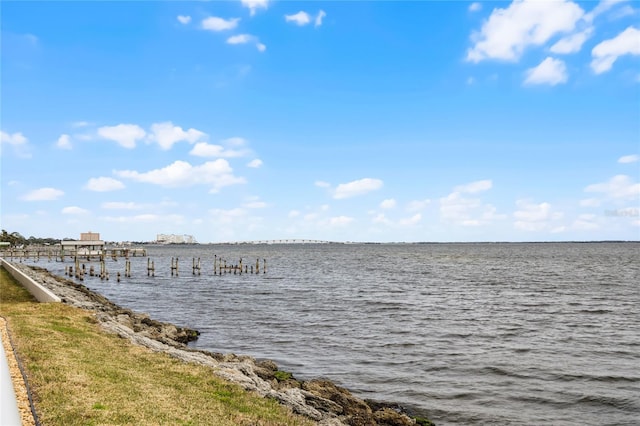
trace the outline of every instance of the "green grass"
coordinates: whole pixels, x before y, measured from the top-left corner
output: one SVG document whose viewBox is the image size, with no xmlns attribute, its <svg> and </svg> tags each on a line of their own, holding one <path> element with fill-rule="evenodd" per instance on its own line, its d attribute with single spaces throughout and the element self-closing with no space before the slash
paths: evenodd
<svg viewBox="0 0 640 426">
<path fill-rule="evenodd" d="M 311 421 L 293 414 L 285 407 L 270 399 L 266 399 L 214 376 L 210 368 L 185 363 L 161 353 L 155 353 L 101 330 L 90 312 L 68 306 L 61 303 L 38 304 L 4 269 L 0 268 L 0 314 L 7 319 L 17 351 L 23 362 L 34 397 L 37 413 L 43 425 L 217 425 L 221 426 L 250 425 L 312 425 Z"/>
</svg>

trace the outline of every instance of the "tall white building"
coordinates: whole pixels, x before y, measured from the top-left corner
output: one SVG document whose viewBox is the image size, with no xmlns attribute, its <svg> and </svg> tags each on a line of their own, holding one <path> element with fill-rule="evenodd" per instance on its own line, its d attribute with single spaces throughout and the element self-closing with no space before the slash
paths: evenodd
<svg viewBox="0 0 640 426">
<path fill-rule="evenodd" d="M 193 236 L 184 234 L 183 235 L 173 234 L 157 234 L 157 242 L 161 244 L 196 244 L 197 242 Z"/>
</svg>

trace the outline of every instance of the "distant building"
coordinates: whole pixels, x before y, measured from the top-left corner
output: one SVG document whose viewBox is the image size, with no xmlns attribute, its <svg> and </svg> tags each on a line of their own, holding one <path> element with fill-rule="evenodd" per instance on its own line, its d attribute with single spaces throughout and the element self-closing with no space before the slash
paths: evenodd
<svg viewBox="0 0 640 426">
<path fill-rule="evenodd" d="M 193 236 L 184 234 L 183 235 L 171 234 L 157 234 L 157 242 L 160 244 L 197 244 L 197 242 Z"/>
<path fill-rule="evenodd" d="M 99 241 L 100 239 L 100 234 L 89 231 L 90 232 L 82 233 L 80 235 L 80 241 Z"/>
</svg>

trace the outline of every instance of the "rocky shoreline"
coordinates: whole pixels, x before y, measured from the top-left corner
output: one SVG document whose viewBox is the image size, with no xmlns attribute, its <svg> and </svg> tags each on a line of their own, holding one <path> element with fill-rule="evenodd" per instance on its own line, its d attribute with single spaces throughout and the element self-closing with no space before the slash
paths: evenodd
<svg viewBox="0 0 640 426">
<path fill-rule="evenodd" d="M 198 338 L 199 331 L 153 320 L 147 315 L 122 308 L 84 286 L 67 279 L 52 274 L 46 269 L 14 263 L 16 267 L 60 297 L 63 303 L 94 312 L 96 321 L 106 330 L 152 350 L 166 353 L 185 362 L 191 362 L 211 367 L 214 374 L 268 398 L 272 398 L 289 407 L 295 412 L 314 420 L 323 426 L 376 426 L 433 425 L 427 419 L 413 418 L 397 405 L 364 400 L 356 397 L 347 390 L 327 380 L 317 379 L 306 381 L 297 380 L 288 372 L 280 371 L 275 363 L 269 360 L 257 360 L 249 356 L 214 353 L 189 348 L 185 344 Z"/>
</svg>

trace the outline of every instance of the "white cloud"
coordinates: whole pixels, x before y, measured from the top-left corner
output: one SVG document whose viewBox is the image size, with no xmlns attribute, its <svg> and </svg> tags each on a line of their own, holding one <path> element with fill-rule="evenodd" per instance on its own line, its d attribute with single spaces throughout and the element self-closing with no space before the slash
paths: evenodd
<svg viewBox="0 0 640 426">
<path fill-rule="evenodd" d="M 294 218 L 299 216 L 300 214 L 301 213 L 297 210 L 292 210 L 288 213 L 288 217 L 290 218 Z"/>
<path fill-rule="evenodd" d="M 482 4 L 478 2 L 475 2 L 471 4 L 468 9 L 470 12 L 474 12 L 479 11 L 482 9 Z"/>
<path fill-rule="evenodd" d="M 582 31 L 575 33 L 561 39 L 553 45 L 551 46 L 550 51 L 557 54 L 567 54 L 579 52 L 585 42 L 591 35 L 593 31 L 592 26 Z"/>
<path fill-rule="evenodd" d="M 311 21 L 309 14 L 303 11 L 299 11 L 298 13 L 290 15 L 285 15 L 285 21 L 288 22 L 292 22 L 299 26 L 303 26 L 309 24 Z"/>
<path fill-rule="evenodd" d="M 333 198 L 338 199 L 345 199 L 360 195 L 366 194 L 366 193 L 380 189 L 383 185 L 383 181 L 378 179 L 366 178 L 342 184 L 339 184 L 335 190 Z"/>
<path fill-rule="evenodd" d="M 387 200 L 383 200 L 380 205 L 380 208 L 385 209 L 391 209 L 395 207 L 396 205 L 396 200 L 394 199 L 385 199 Z"/>
<path fill-rule="evenodd" d="M 595 18 L 619 3 L 625 2 L 627 0 L 603 0 L 590 12 L 584 15 L 584 20 L 590 24 Z"/>
<path fill-rule="evenodd" d="M 64 195 L 64 191 L 57 189 L 49 187 L 39 188 L 40 189 L 33 190 L 21 197 L 22 200 L 29 201 L 50 201 L 55 200 L 59 198 Z"/>
<path fill-rule="evenodd" d="M 198 130 L 191 128 L 186 131 L 179 126 L 174 126 L 172 122 L 164 122 L 162 123 L 154 123 L 151 127 L 151 132 L 149 135 L 149 140 L 158 143 L 161 149 L 168 150 L 176 143 L 181 141 L 185 141 L 192 144 L 206 137 L 206 134 Z"/>
<path fill-rule="evenodd" d="M 553 86 L 567 81 L 568 77 L 565 63 L 561 60 L 548 57 L 537 66 L 528 70 L 527 71 L 527 76 L 524 83 L 529 85 L 538 84 L 548 84 Z"/>
<path fill-rule="evenodd" d="M 572 223 L 571 227 L 572 229 L 581 230 L 594 230 L 600 227 L 596 220 L 597 218 L 594 214 L 582 214 Z"/>
<path fill-rule="evenodd" d="M 454 188 L 454 192 L 469 193 L 476 193 L 488 190 L 492 188 L 492 180 L 479 180 L 481 181 L 476 181 L 463 185 L 458 186 Z"/>
<path fill-rule="evenodd" d="M 0 134 L 0 143 L 7 143 L 11 145 L 17 145 L 26 144 L 28 141 L 26 137 L 20 132 L 10 134 L 6 132 L 2 131 Z"/>
<path fill-rule="evenodd" d="M 75 206 L 70 206 L 63 208 L 61 212 L 62 214 L 73 215 L 80 215 L 89 213 L 89 211 L 85 209 Z"/>
<path fill-rule="evenodd" d="M 546 202 L 538 204 L 532 203 L 527 200 L 517 200 L 516 204 L 519 210 L 516 210 L 513 215 L 516 220 L 514 224 L 514 228 L 526 231 L 534 231 L 553 230 L 559 231 L 562 230 L 552 223 L 562 218 L 563 214 L 559 212 L 554 212 L 551 205 Z"/>
<path fill-rule="evenodd" d="M 227 43 L 230 44 L 240 44 L 247 43 L 253 39 L 253 36 L 252 36 L 248 34 L 242 34 L 238 35 L 232 36 L 227 39 Z"/>
<path fill-rule="evenodd" d="M 268 6 L 269 0 L 241 0 L 242 5 L 250 9 L 250 15 L 253 16 L 255 15 L 257 9 L 261 8 L 266 10 Z"/>
<path fill-rule="evenodd" d="M 187 24 L 191 22 L 191 16 L 179 15 L 177 16 L 177 20 L 181 23 L 186 25 Z"/>
<path fill-rule="evenodd" d="M 480 208 L 482 204 L 480 199 L 462 197 L 461 192 L 456 191 L 440 199 L 440 210 L 441 218 L 446 221 L 461 224 L 469 221 L 474 210 Z"/>
<path fill-rule="evenodd" d="M 91 178 L 87 183 L 84 188 L 92 191 L 101 192 L 105 192 L 117 190 L 125 188 L 125 186 L 122 182 L 110 177 L 101 177 L 97 178 Z"/>
<path fill-rule="evenodd" d="M 80 128 L 87 127 L 91 125 L 91 123 L 86 121 L 76 121 L 71 123 L 71 127 L 74 128 Z"/>
<path fill-rule="evenodd" d="M 143 182 L 168 187 L 183 187 L 195 185 L 210 185 L 212 193 L 218 192 L 221 188 L 232 185 L 246 182 L 244 178 L 234 176 L 233 171 L 228 162 L 222 158 L 217 160 L 208 162 L 198 166 L 193 166 L 187 162 L 179 160 L 163 168 L 141 173 L 137 171 L 125 170 L 114 172 L 117 176 L 134 180 L 139 182 Z"/>
<path fill-rule="evenodd" d="M 519 59 L 527 47 L 543 45 L 555 35 L 572 32 L 575 28 L 577 23 L 584 15 L 584 11 L 576 4 L 568 0 L 552 1 L 522 0 L 515 0 L 506 8 L 498 8 L 494 9 L 489 19 L 485 21 L 480 31 L 472 34 L 473 47 L 467 51 L 467 60 L 475 63 L 488 59 L 515 61 Z"/>
<path fill-rule="evenodd" d="M 202 157 L 222 157 L 224 152 L 224 148 L 220 145 L 216 145 L 210 144 L 203 142 L 199 142 L 201 143 L 197 143 L 189 153 L 191 155 Z"/>
<path fill-rule="evenodd" d="M 345 216 L 336 216 L 338 217 L 333 217 L 329 219 L 328 224 L 331 227 L 343 227 L 348 225 L 352 223 L 355 219 L 351 217 Z"/>
<path fill-rule="evenodd" d="M 422 217 L 423 216 L 419 213 L 416 214 L 408 218 L 401 219 L 398 223 L 402 226 L 413 226 L 417 224 L 421 221 Z"/>
<path fill-rule="evenodd" d="M 379 213 L 379 214 L 372 218 L 372 223 L 381 224 L 390 225 L 393 223 L 388 219 L 387 219 L 385 215 L 383 213 Z"/>
<path fill-rule="evenodd" d="M 597 45 L 592 50 L 592 58 L 591 67 L 596 74 L 600 74 L 609 71 L 615 62 L 620 56 L 629 55 L 640 55 L 640 30 L 630 26 L 615 37 L 611 39 L 603 41 Z"/>
<path fill-rule="evenodd" d="M 258 38 L 252 35 L 248 34 L 240 34 L 229 37 L 226 42 L 232 45 L 240 44 L 255 43 L 256 48 L 261 52 L 263 52 L 266 50 L 266 46 L 259 42 Z"/>
<path fill-rule="evenodd" d="M 483 204 L 482 199 L 465 197 L 464 194 L 475 194 L 492 189 L 492 180 L 479 180 L 463 185 L 455 186 L 453 193 L 439 199 L 441 220 L 464 226 L 475 226 L 484 225 L 492 221 L 504 219 L 506 216 L 501 214 L 497 214 L 495 208 L 490 204 Z M 424 200 L 424 208 L 429 200 Z"/>
<path fill-rule="evenodd" d="M 260 168 L 263 164 L 262 160 L 258 159 L 255 159 L 247 163 L 247 167 L 252 168 Z"/>
<path fill-rule="evenodd" d="M 316 181 L 314 184 L 315 186 L 323 188 L 329 188 L 331 186 L 330 183 L 322 181 Z"/>
<path fill-rule="evenodd" d="M 138 210 L 143 208 L 144 206 L 141 204 L 133 202 L 105 202 L 101 204 L 101 208 L 105 209 L 122 210 Z"/>
<path fill-rule="evenodd" d="M 326 18 L 326 13 L 324 10 L 320 10 L 316 16 L 314 26 L 317 27 L 321 26 L 323 24 L 323 20 L 325 16 Z"/>
<path fill-rule="evenodd" d="M 225 145 L 238 147 L 239 146 L 243 146 L 247 143 L 245 139 L 241 137 L 232 137 L 222 141 Z"/>
<path fill-rule="evenodd" d="M 583 191 L 588 192 L 603 193 L 606 197 L 611 199 L 632 200 L 637 200 L 640 196 L 640 183 L 634 183 L 630 177 L 625 175 L 616 175 L 607 182 L 594 184 L 587 186 Z"/>
<path fill-rule="evenodd" d="M 201 23 L 202 29 L 213 31 L 222 31 L 234 29 L 236 28 L 241 18 L 233 18 L 226 20 L 222 18 L 213 16 L 203 19 Z"/>
<path fill-rule="evenodd" d="M 68 150 L 72 149 L 71 140 L 70 136 L 67 134 L 62 134 L 58 139 L 56 143 L 56 147 L 60 149 L 64 149 Z"/>
<path fill-rule="evenodd" d="M 631 163 L 637 162 L 640 160 L 640 156 L 635 154 L 631 155 L 629 155 L 623 156 L 618 159 L 618 163 L 626 164 Z"/>
<path fill-rule="evenodd" d="M 105 139 L 114 141 L 126 148 L 130 149 L 135 148 L 137 141 L 142 139 L 146 136 L 146 132 L 142 128 L 137 125 L 129 124 L 120 124 L 116 126 L 108 126 L 100 127 L 97 132 L 99 136 Z"/>
</svg>

